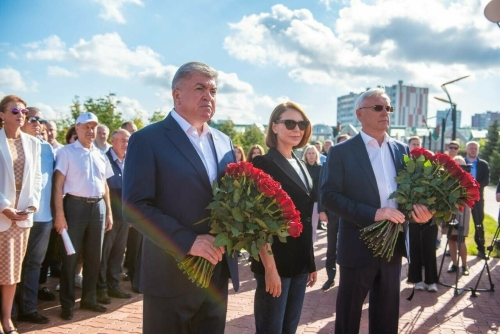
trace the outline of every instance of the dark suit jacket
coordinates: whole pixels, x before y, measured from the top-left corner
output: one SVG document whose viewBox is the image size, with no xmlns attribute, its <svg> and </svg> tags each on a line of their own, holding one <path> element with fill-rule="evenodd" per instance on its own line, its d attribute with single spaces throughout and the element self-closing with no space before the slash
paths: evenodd
<svg viewBox="0 0 500 334">
<path fill-rule="evenodd" d="M 143 293 L 160 297 L 170 297 L 203 291 L 188 280 L 187 276 L 178 269 L 176 260 L 184 259 L 197 236 L 201 234 L 208 234 L 210 228 L 208 223 L 194 224 L 209 216 L 210 212 L 206 208 L 212 199 L 212 186 L 202 160 L 184 132 L 172 116 L 168 115 L 163 121 L 152 124 L 132 135 L 128 146 L 123 185 L 124 218 L 144 235 L 140 286 Z M 216 155 L 218 178 L 222 177 L 228 163 L 234 162 L 235 158 L 232 144 L 229 138 L 219 131 L 211 128 L 213 142 Z M 237 258 L 226 258 L 234 288 L 238 290 L 239 284 Z M 213 277 L 220 277 L 221 261 L 216 267 Z"/>
<path fill-rule="evenodd" d="M 379 193 L 375 177 L 364 142 L 360 134 L 353 138 L 330 148 L 327 161 L 323 166 L 322 178 L 320 182 L 321 203 L 323 207 L 339 216 L 338 255 L 338 265 L 354 268 L 361 268 L 371 265 L 375 265 L 380 258 L 375 258 L 372 251 L 360 237 L 360 229 L 373 224 L 376 212 L 381 206 Z M 403 154 L 409 155 L 408 146 L 400 142 L 392 140 L 389 145 L 397 172 L 404 167 Z M 405 254 L 404 245 L 404 236 L 402 232 L 395 250 L 395 255 L 401 255 Z"/>
<path fill-rule="evenodd" d="M 110 151 L 113 149 L 111 148 L 105 153 L 109 160 L 114 174 L 113 176 L 107 179 L 108 186 L 110 191 L 110 197 L 113 219 L 123 219 L 122 210 L 122 178 L 123 180 L 122 172 L 118 164 L 114 161 Z"/>
<path fill-rule="evenodd" d="M 490 178 L 490 169 L 489 164 L 485 160 L 481 159 L 478 158 L 477 167 L 476 177 L 476 181 L 480 184 L 480 188 L 481 200 L 483 199 L 484 187 L 485 187 L 489 184 Z"/>
<path fill-rule="evenodd" d="M 311 217 L 314 201 L 312 194 L 312 181 L 308 173 L 304 162 L 294 157 L 298 161 L 303 173 L 307 179 L 308 185 L 307 187 L 295 170 L 281 153 L 272 147 L 267 154 L 255 157 L 253 161 L 254 166 L 261 169 L 273 177 L 273 179 L 281 183 L 282 189 L 288 193 L 296 207 L 300 211 L 303 228 L 301 235 L 297 238 L 287 237 L 287 242 L 283 243 L 275 236 L 272 246 L 272 250 L 278 271 L 280 277 L 293 277 L 299 274 L 316 272 L 313 250 Z M 252 259 L 251 270 L 256 273 L 261 274 L 265 273 L 262 262 Z"/>
</svg>

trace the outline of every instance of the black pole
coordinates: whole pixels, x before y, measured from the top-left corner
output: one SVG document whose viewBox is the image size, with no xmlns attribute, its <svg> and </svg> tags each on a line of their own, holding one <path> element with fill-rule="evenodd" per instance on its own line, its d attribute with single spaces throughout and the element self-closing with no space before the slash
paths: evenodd
<svg viewBox="0 0 500 334">
<path fill-rule="evenodd" d="M 442 120 L 441 141 L 441 153 L 444 153 L 445 150 L 444 149 L 445 129 L 446 131 L 446 120 L 444 117 Z"/>
<path fill-rule="evenodd" d="M 432 136 L 431 138 L 432 134 L 432 131 L 429 130 L 429 136 L 428 134 L 429 142 L 429 151 L 433 152 L 432 151 Z"/>
<path fill-rule="evenodd" d="M 452 131 L 452 140 L 456 140 L 456 127 L 457 123 L 456 116 L 456 104 L 453 103 L 452 106 L 452 123 L 453 126 Z"/>
</svg>

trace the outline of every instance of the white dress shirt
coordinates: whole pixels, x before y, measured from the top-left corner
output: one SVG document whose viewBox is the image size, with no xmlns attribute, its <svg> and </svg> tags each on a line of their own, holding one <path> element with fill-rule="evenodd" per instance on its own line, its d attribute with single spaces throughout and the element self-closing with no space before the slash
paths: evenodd
<svg viewBox="0 0 500 334">
<path fill-rule="evenodd" d="M 201 134 L 202 135 L 198 135 L 197 129 L 189 123 L 173 109 L 171 112 L 172 117 L 174 118 L 185 133 L 200 157 L 208 174 L 211 185 L 217 178 L 217 163 L 215 159 L 215 155 L 210 144 L 210 140 L 208 136 L 211 135 L 209 126 L 205 123 L 203 126 L 203 130 Z"/>
<path fill-rule="evenodd" d="M 114 162 L 116 162 L 122 173 L 123 173 L 124 167 L 125 157 L 122 162 L 119 158 L 111 147 L 109 151 L 112 157 Z"/>
<path fill-rule="evenodd" d="M 96 147 L 93 144 L 90 149 L 84 148 L 78 139 L 73 143 L 65 146 L 59 150 L 56 156 L 56 163 L 55 170 L 59 170 L 65 177 L 63 188 L 63 193 L 81 197 L 102 197 L 105 192 L 105 185 L 106 179 L 114 175 L 113 171 L 108 158 Z"/>
<path fill-rule="evenodd" d="M 360 133 L 366 147 L 373 171 L 374 171 L 379 192 L 381 207 L 388 207 L 397 208 L 398 206 L 394 199 L 388 200 L 391 193 L 397 190 L 397 182 L 394 180 L 397 174 L 392 155 L 389 146 L 389 142 L 393 140 L 386 133 L 381 147 L 376 139 L 368 135 L 361 130 Z"/>
</svg>

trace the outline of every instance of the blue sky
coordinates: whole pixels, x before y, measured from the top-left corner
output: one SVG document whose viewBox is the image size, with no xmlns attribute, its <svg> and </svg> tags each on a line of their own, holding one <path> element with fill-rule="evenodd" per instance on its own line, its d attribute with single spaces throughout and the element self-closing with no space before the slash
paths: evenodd
<svg viewBox="0 0 500 334">
<path fill-rule="evenodd" d="M 219 70 L 219 95 L 215 119 L 230 119 L 239 123 L 267 123 L 269 114 L 278 103 L 289 100 L 301 103 L 314 123 L 336 124 L 336 100 L 338 96 L 380 85 L 391 85 L 402 79 L 405 84 L 430 87 L 430 96 L 446 97 L 439 86 L 443 83 L 468 74 L 472 76 L 449 88 L 453 100 L 463 112 L 462 124 L 470 124 L 470 116 L 475 113 L 500 110 L 497 96 L 500 85 L 500 29 L 484 17 L 483 11 L 489 0 L 418 0 L 367 0 L 255 1 L 241 0 L 195 1 L 129 0 L 1 0 L 0 12 L 4 14 L 0 23 L 0 95 L 16 94 L 43 111 L 46 118 L 54 119 L 66 116 L 75 94 L 82 99 L 116 93 L 125 118 L 132 119 L 137 112 L 145 119 L 155 110 L 169 111 L 172 107 L 170 83 L 174 72 L 183 63 L 194 60 L 204 62 Z M 430 98 L 429 103 L 429 118 L 448 105 Z"/>
</svg>

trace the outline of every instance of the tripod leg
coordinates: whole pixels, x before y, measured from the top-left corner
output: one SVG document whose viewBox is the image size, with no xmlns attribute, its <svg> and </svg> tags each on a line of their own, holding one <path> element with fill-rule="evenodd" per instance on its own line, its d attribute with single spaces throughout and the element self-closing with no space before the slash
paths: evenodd
<svg viewBox="0 0 500 334">
<path fill-rule="evenodd" d="M 484 265 L 481 271 L 475 286 L 472 290 L 472 297 L 477 297 L 476 293 L 474 292 L 481 291 L 495 291 L 494 289 L 494 285 L 492 282 L 489 265 L 488 261 L 489 259 L 494 246 L 495 240 L 497 239 L 500 232 L 500 226 L 499 224 L 495 233 L 491 244 L 488 248 L 489 253 L 488 254 L 484 260 Z M 486 268 L 487 269 L 487 273 L 489 277 L 490 289 L 478 289 L 478 286 L 485 269 Z"/>
</svg>

